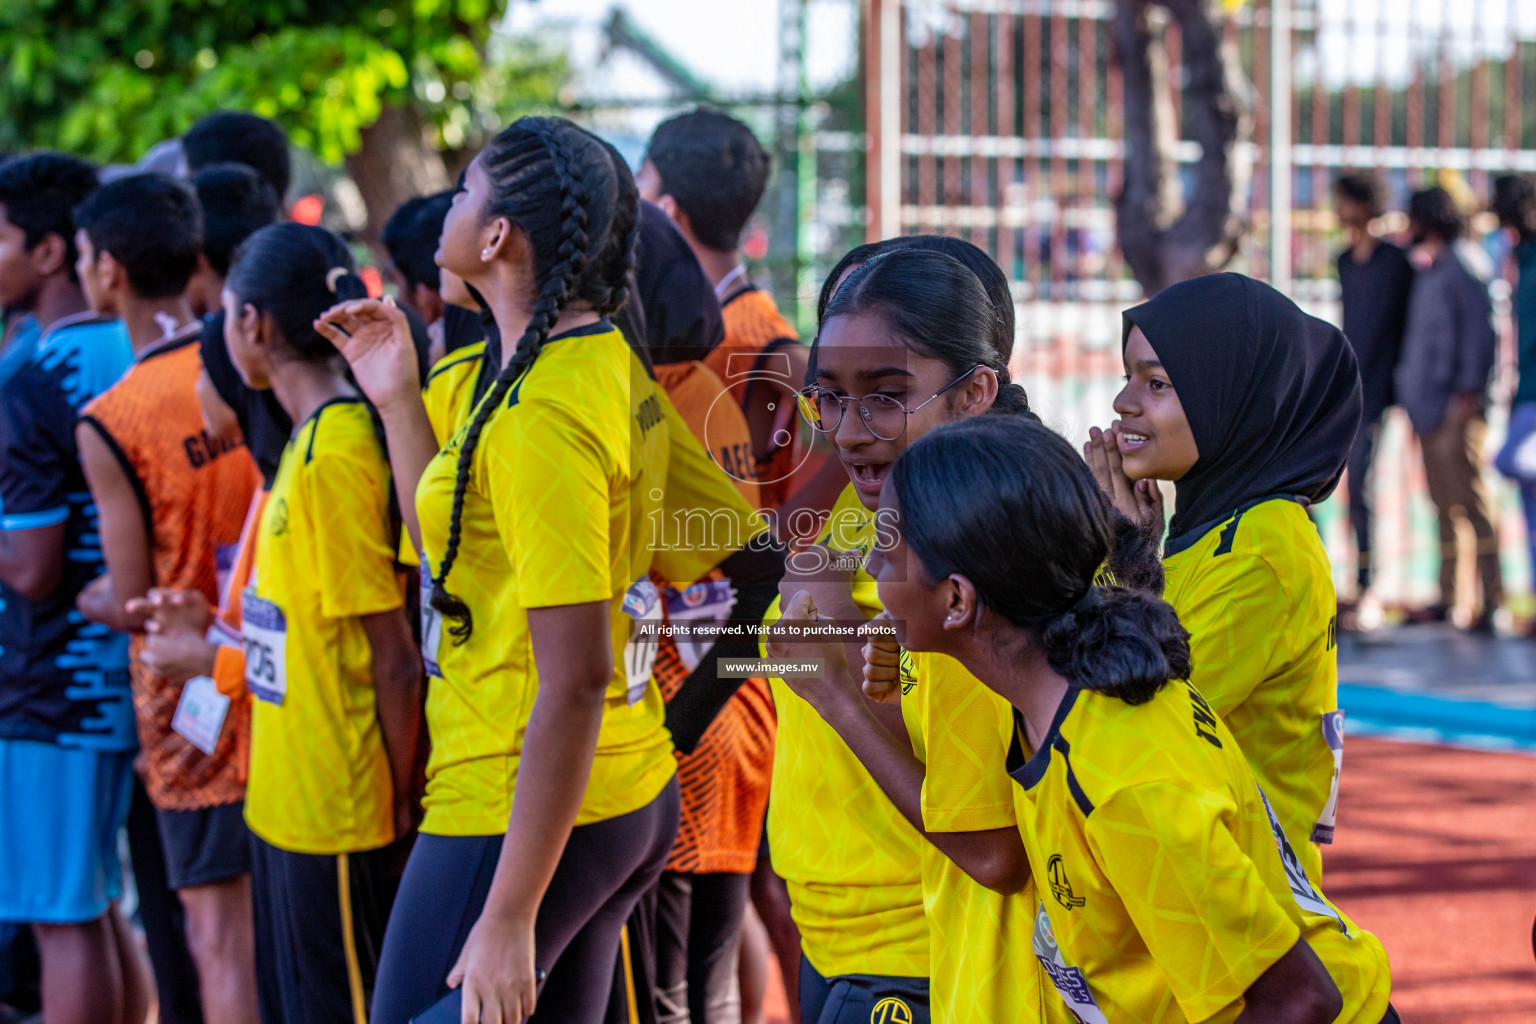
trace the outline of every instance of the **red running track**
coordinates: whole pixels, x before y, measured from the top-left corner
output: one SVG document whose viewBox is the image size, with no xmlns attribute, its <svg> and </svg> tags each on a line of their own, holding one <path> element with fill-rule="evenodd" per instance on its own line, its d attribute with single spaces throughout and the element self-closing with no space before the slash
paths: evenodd
<svg viewBox="0 0 1536 1024">
<path fill-rule="evenodd" d="M 1536 756 L 1474 751 L 1356 736 L 1348 739 L 1341 795 L 1338 842 L 1325 853 L 1324 891 L 1354 919 L 1382 939 L 1393 966 L 1393 1001 L 1406 1024 L 1531 1024 L 1536 1021 L 1536 961 L 1532 949 L 1532 927 L 1536 912 Z M 787 1020 L 775 970 L 766 1008 L 768 1024 L 783 1024 Z"/>
<path fill-rule="evenodd" d="M 1393 967 L 1393 1002 L 1407 1024 L 1529 1024 L 1536 1021 L 1536 961 L 1532 948 L 1532 927 L 1536 914 L 1536 755 L 1474 751 L 1372 738 L 1351 738 L 1347 741 L 1340 801 L 1338 842 L 1325 853 L 1323 889 L 1346 913 L 1383 940 Z"/>
</svg>

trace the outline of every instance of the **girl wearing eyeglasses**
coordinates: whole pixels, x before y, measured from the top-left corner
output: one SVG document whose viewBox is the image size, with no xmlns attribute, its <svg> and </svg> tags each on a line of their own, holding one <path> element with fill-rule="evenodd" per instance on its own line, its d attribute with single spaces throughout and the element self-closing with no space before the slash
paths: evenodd
<svg viewBox="0 0 1536 1024">
<path fill-rule="evenodd" d="M 1016 825 L 1005 770 L 1010 722 L 1007 707 L 947 659 L 900 656 L 893 645 L 868 648 L 883 703 L 861 701 L 858 714 L 834 727 L 781 680 L 772 680 L 780 724 L 767 826 L 774 867 L 786 880 L 802 938 L 801 1019 L 809 1024 L 895 1019 L 934 1020 L 1039 1020 L 1043 999 L 1029 940 L 1033 905 L 1028 864 Z M 780 593 L 811 590 L 824 617 L 856 623 L 882 612 L 873 580 L 861 565 L 894 532 L 876 518 L 882 482 L 908 444 L 941 424 L 990 412 L 1030 415 L 1025 390 L 1010 381 L 1007 366 L 1013 338 L 1011 302 L 1002 273 L 982 251 L 954 240 L 911 238 L 848 254 L 844 265 L 862 257 L 862 266 L 834 269 L 800 407 L 807 424 L 830 440 L 850 479 L 814 548 L 798 555 Z M 850 664 L 864 664 L 861 639 L 847 643 Z"/>
</svg>

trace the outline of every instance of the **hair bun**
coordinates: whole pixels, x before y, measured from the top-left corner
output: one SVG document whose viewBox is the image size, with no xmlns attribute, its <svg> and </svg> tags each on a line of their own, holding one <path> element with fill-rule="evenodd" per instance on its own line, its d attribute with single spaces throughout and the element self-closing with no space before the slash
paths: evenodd
<svg viewBox="0 0 1536 1024">
<path fill-rule="evenodd" d="M 1188 636 L 1171 607 L 1159 599 L 1119 587 L 1093 587 L 1047 625 L 1040 633 L 1050 666 L 1076 686 L 1102 692 L 1134 704 L 1146 702 L 1169 679 L 1187 678 L 1191 671 Z"/>
</svg>

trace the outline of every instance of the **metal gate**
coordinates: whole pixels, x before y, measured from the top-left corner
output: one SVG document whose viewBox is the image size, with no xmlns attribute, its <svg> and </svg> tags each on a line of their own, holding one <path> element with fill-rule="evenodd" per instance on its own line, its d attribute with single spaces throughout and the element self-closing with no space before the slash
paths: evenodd
<svg viewBox="0 0 1536 1024">
<path fill-rule="evenodd" d="M 1119 378 L 1119 311 L 1141 297 L 1116 248 L 1113 206 L 1123 175 L 1123 87 L 1112 49 L 1112 0 L 863 0 L 866 238 L 931 231 L 966 237 L 993 254 L 1014 282 L 1021 317 L 1015 368 L 1050 422 L 1072 438 L 1108 419 Z M 1331 208 L 1330 180 L 1343 169 L 1375 169 L 1386 179 L 1398 210 L 1412 189 L 1437 181 L 1482 208 L 1493 175 L 1536 171 L 1536 4 L 1523 0 L 1249 0 L 1231 3 L 1223 30 L 1242 55 L 1254 125 L 1244 156 L 1252 160 L 1248 233 L 1233 268 L 1273 282 L 1319 316 L 1337 317 L 1332 258 L 1340 243 Z M 1436 541 L 1424 502 L 1419 462 L 1403 423 L 1393 422 L 1377 475 L 1382 511 L 1384 589 L 1405 597 L 1426 597 Z M 1322 517 L 1341 579 L 1353 575 L 1338 509 Z M 1182 75 L 1177 24 L 1169 24 L 1166 38 L 1173 89 Z M 1489 217 L 1473 221 L 1496 260 L 1505 251 Z M 1199 158 L 1199 147 L 1182 132 L 1178 158 L 1186 168 Z M 1524 569 L 1513 516 L 1507 516 L 1512 568 Z M 1510 387 L 1507 357 L 1496 395 Z"/>
</svg>

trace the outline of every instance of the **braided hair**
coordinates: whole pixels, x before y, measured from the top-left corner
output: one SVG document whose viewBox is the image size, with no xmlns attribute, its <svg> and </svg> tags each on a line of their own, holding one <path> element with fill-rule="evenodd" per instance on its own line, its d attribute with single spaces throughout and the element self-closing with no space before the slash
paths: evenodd
<svg viewBox="0 0 1536 1024">
<path fill-rule="evenodd" d="M 474 628 L 468 604 L 447 589 L 447 580 L 458 555 L 464 505 L 476 448 L 487 422 L 516 382 L 532 368 L 562 311 L 573 302 L 581 302 L 604 317 L 615 311 L 627 298 L 627 278 L 633 257 L 638 198 L 631 174 L 615 150 L 564 118 L 524 117 L 500 132 L 478 157 L 492 188 L 484 210 L 485 216 L 503 216 L 527 235 L 532 252 L 536 297 L 531 316 L 510 357 L 475 410 L 460 443 L 447 541 L 442 561 L 432 577 L 431 606 L 456 622 L 447 630 L 458 644 L 467 640 Z"/>
</svg>

